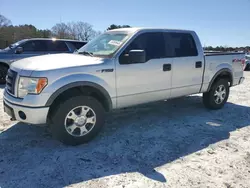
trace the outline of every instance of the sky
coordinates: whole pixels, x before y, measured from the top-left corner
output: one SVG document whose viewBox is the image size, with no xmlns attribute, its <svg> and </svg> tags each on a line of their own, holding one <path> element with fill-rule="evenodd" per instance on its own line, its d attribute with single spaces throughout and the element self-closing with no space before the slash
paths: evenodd
<svg viewBox="0 0 250 188">
<path fill-rule="evenodd" d="M 203 0 L 92 0 L 88 1 L 84 0 L 21 0 L 0 0 L 0 13 L 12 21 L 12 25 L 27 24 L 31 24 L 40 29 L 50 29 L 54 25 L 61 22 L 82 21 L 90 23 L 97 30 L 104 31 L 110 24 L 129 25 L 136 27 L 152 27 L 163 28 L 188 29 L 196 31 L 199 36 L 203 46 L 215 46 L 219 45 L 228 46 L 250 46 L 250 0 L 211 0 L 207 1 Z"/>
</svg>

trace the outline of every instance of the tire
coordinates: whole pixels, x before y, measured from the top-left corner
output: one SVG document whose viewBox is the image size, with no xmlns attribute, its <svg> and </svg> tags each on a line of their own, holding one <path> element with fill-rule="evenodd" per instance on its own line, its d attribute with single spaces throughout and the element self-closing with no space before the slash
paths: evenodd
<svg viewBox="0 0 250 188">
<path fill-rule="evenodd" d="M 220 109 L 224 106 L 228 99 L 230 90 L 229 87 L 228 80 L 224 79 L 220 79 L 214 83 L 211 88 L 209 92 L 203 93 L 203 103 L 206 108 L 214 110 Z M 224 87 L 225 94 L 221 94 L 223 93 L 222 91 L 220 92 L 221 87 L 222 88 Z M 218 93 L 219 91 L 222 97 L 218 97 Z M 220 98 L 220 100 L 217 99 Z M 216 93 L 217 90 L 217 95 Z M 223 97 L 223 101 L 222 99 Z"/>
<path fill-rule="evenodd" d="M 5 64 L 0 64 L 0 84 L 5 84 L 6 82 L 6 77 L 8 70 L 8 66 L 4 65 Z"/>
<path fill-rule="evenodd" d="M 59 110 L 52 112 L 50 129 L 53 137 L 67 145 L 77 145 L 89 142 L 91 140 L 99 133 L 104 124 L 105 120 L 105 111 L 101 103 L 94 98 L 89 96 L 77 96 L 70 98 L 65 101 L 63 101 L 55 108 Z M 86 111 L 86 115 L 79 115 L 82 113 L 84 114 Z M 92 121 L 89 124 L 88 121 Z M 77 115 L 77 118 L 74 117 Z"/>
<path fill-rule="evenodd" d="M 250 64 L 248 63 L 245 68 L 245 71 L 249 71 L 250 69 Z"/>
</svg>

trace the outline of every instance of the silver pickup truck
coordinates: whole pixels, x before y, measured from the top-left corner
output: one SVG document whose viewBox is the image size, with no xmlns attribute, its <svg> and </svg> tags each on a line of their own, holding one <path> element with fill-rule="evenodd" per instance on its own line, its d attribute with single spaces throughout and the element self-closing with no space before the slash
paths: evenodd
<svg viewBox="0 0 250 188">
<path fill-rule="evenodd" d="M 99 132 L 105 121 L 105 113 L 116 109 L 198 93 L 203 93 L 203 104 L 210 109 L 221 109 L 227 101 L 230 87 L 240 84 L 244 81 L 243 72 L 244 53 L 205 54 L 198 37 L 194 31 L 161 29 L 127 28 L 108 31 L 91 41 L 74 54 L 63 54 L 45 55 L 23 59 L 12 64 L 8 72 L 6 87 L 4 91 L 4 110 L 12 119 L 32 124 L 49 124 L 53 136 L 66 144 L 75 145 L 90 141 Z"/>
</svg>

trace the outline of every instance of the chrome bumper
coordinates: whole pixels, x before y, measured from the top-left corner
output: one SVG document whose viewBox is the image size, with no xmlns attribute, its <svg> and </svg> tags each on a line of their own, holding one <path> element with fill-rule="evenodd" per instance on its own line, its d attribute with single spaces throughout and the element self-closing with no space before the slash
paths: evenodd
<svg viewBox="0 0 250 188">
<path fill-rule="evenodd" d="M 46 124 L 49 107 L 30 107 L 17 105 L 12 103 L 4 98 L 3 100 L 4 104 L 4 111 L 14 120 L 30 124 Z"/>
</svg>

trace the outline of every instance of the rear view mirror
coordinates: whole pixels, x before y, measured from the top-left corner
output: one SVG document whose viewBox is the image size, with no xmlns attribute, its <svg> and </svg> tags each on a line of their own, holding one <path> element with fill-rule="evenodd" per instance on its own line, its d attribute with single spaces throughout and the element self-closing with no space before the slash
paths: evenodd
<svg viewBox="0 0 250 188">
<path fill-rule="evenodd" d="M 146 54 L 144 50 L 130 50 L 128 56 L 129 54 L 129 64 L 138 63 L 145 63 L 146 61 Z"/>
<path fill-rule="evenodd" d="M 21 47 L 17 47 L 15 51 L 16 54 L 20 54 L 23 53 L 23 48 Z"/>
</svg>

